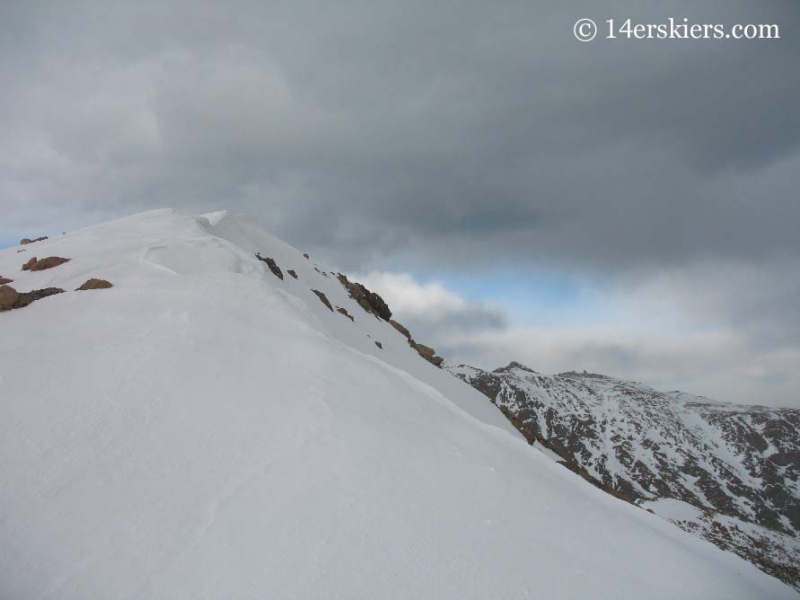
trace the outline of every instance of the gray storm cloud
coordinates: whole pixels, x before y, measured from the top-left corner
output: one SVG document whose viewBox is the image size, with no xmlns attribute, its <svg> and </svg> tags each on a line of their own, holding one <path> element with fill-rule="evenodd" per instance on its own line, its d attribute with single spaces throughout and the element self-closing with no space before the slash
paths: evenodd
<svg viewBox="0 0 800 600">
<path fill-rule="evenodd" d="M 685 299 L 714 279 L 716 312 L 709 315 L 704 302 L 684 302 L 686 310 L 747 334 L 754 348 L 769 338 L 784 347 L 800 346 L 800 270 L 798 175 L 800 171 L 800 112 L 797 107 L 800 12 L 794 2 L 659 2 L 646 7 L 640 2 L 352 2 L 28 2 L 6 0 L 0 4 L 0 213 L 0 239 L 13 240 L 29 233 L 57 232 L 154 207 L 169 206 L 191 212 L 223 207 L 256 216 L 275 233 L 350 270 L 390 269 L 422 264 L 428 269 L 481 272 L 502 265 L 541 264 L 615 282 L 621 295 L 635 282 L 681 271 L 668 292 Z M 574 41 L 571 25 L 580 17 L 661 22 L 671 16 L 711 23 L 777 23 L 782 39 L 758 41 Z M 743 280 L 758 282 L 758 294 L 741 288 Z"/>
</svg>

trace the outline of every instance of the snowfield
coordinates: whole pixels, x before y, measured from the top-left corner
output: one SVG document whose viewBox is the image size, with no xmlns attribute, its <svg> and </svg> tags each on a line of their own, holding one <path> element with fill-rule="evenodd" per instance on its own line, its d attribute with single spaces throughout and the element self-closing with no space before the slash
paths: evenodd
<svg viewBox="0 0 800 600">
<path fill-rule="evenodd" d="M 221 213 L 191 218 L 162 209 L 29 245 L 0 251 L 0 271 L 19 292 L 53 286 L 69 290 L 0 316 L 0 599 L 97 599 L 434 598 L 749 599 L 797 597 L 793 590 L 739 558 L 695 538 L 648 512 L 608 496 L 529 446 L 485 396 L 422 359 L 392 326 L 363 310 L 327 268 L 255 227 L 250 220 Z M 53 255 L 71 258 L 69 263 L 41 272 L 21 272 L 24 261 Z M 112 289 L 72 292 L 90 276 L 112 281 Z M 324 292 L 334 307 L 345 307 L 355 320 L 326 308 L 311 290 Z M 254 253 L 274 258 L 285 277 L 280 281 Z M 412 332 L 424 344 L 424 332 Z"/>
</svg>

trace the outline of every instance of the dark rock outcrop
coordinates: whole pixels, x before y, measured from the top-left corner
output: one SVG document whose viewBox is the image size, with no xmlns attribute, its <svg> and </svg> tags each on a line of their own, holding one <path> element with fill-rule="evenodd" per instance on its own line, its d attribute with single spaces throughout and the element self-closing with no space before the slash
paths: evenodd
<svg viewBox="0 0 800 600">
<path fill-rule="evenodd" d="M 348 291 L 349 295 L 367 312 L 372 314 L 381 319 L 388 321 L 391 319 L 392 313 L 388 306 L 381 296 L 371 291 L 361 284 L 356 282 L 350 282 L 346 276 L 340 273 L 337 277 L 342 284 Z"/>
<path fill-rule="evenodd" d="M 101 289 L 105 289 L 113 287 L 113 284 L 112 284 L 106 280 L 94 278 L 91 278 L 75 290 L 80 291 Z"/>
<path fill-rule="evenodd" d="M 417 343 L 412 337 L 410 331 L 404 326 L 395 320 L 390 320 L 389 323 L 408 340 L 409 345 L 419 353 L 421 357 L 440 368 L 443 362 L 443 358 L 435 355 L 435 350 L 425 345 Z"/>
<path fill-rule="evenodd" d="M 348 313 L 346 309 L 341 307 L 337 307 L 336 310 L 341 314 L 342 314 L 354 322 L 354 317 Z"/>
<path fill-rule="evenodd" d="M 309 255 L 310 254 L 305 253 L 303 254 L 304 258 L 308 259 L 310 258 Z"/>
<path fill-rule="evenodd" d="M 37 242 L 45 240 L 49 238 L 47 236 L 43 236 L 34 239 L 24 238 L 20 241 L 21 246 L 22 245 L 26 245 Z"/>
<path fill-rule="evenodd" d="M 409 330 L 401 324 L 395 320 L 390 320 L 389 322 L 392 326 L 409 340 L 412 340 L 412 338 Z"/>
<path fill-rule="evenodd" d="M 391 319 L 392 313 L 385 301 L 376 293 L 372 292 L 363 285 L 357 282 L 352 282 L 344 275 L 340 273 L 336 275 L 342 284 L 348 291 L 349 295 L 368 313 L 372 314 L 377 318 L 382 319 L 388 322 L 407 339 L 409 344 L 426 360 L 437 367 L 441 367 L 444 358 L 435 355 L 435 350 L 427 346 L 415 342 L 408 329 L 396 321 Z"/>
<path fill-rule="evenodd" d="M 52 256 L 41 259 L 33 257 L 23 265 L 22 269 L 29 271 L 41 271 L 55 267 L 70 261 L 70 259 L 56 256 Z"/>
<path fill-rule="evenodd" d="M 384 348 L 383 347 L 382 343 L 378 341 L 374 341 L 375 345 L 380 349 Z"/>
<path fill-rule="evenodd" d="M 310 290 L 315 293 L 320 300 L 327 308 L 333 312 L 333 308 L 330 302 L 327 297 L 324 293 L 314 289 Z"/>
<path fill-rule="evenodd" d="M 269 257 L 263 257 L 257 252 L 256 256 L 259 260 L 267 264 L 268 267 L 273 274 L 280 279 L 283 280 L 283 274 L 281 270 L 273 259 Z"/>
<path fill-rule="evenodd" d="M 5 285 L 13 282 L 13 280 L 11 279 L 0 276 L 0 285 Z"/>
<path fill-rule="evenodd" d="M 13 304 L 10 308 L 15 309 L 23 308 L 29 305 L 33 302 L 57 294 L 64 293 L 64 290 L 60 288 L 51 287 L 28 292 L 18 293 L 14 290 L 17 296 Z M 11 295 L 9 295 L 5 298 L 10 299 Z M 1 310 L 9 310 L 8 308 L 4 308 Z"/>
<path fill-rule="evenodd" d="M 287 273 L 295 279 L 298 279 L 298 276 L 295 270 L 289 269 L 288 268 Z"/>
<path fill-rule="evenodd" d="M 414 349 L 418 352 L 420 356 L 429 362 L 438 367 L 440 367 L 443 361 L 443 358 L 435 355 L 435 350 L 425 345 L 417 343 L 412 340 L 410 343 Z"/>
</svg>

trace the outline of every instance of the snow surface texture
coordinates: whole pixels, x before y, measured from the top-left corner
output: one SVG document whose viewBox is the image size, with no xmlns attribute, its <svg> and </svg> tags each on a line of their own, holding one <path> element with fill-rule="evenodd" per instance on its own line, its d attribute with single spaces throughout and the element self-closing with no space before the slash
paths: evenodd
<svg viewBox="0 0 800 600">
<path fill-rule="evenodd" d="M 8 599 L 431 598 L 795 598 L 794 591 L 739 558 L 701 541 L 638 508 L 610 497 L 530 448 L 499 411 L 474 389 L 423 360 L 391 326 L 362 310 L 327 269 L 240 218 L 222 213 L 196 218 L 155 211 L 30 245 L 21 255 L 14 248 L 0 252 L 0 274 L 11 277 L 20 292 L 54 285 L 72 291 L 90 276 L 111 280 L 113 289 L 60 294 L 0 315 L 0 595 Z M 21 273 L 21 264 L 31 256 L 65 256 L 73 260 L 49 271 Z M 253 254 L 257 251 L 299 275 L 278 280 Z M 323 291 L 334 305 L 346 308 L 356 321 L 325 307 L 311 289 Z"/>
<path fill-rule="evenodd" d="M 491 398 L 531 441 L 535 440 L 546 455 L 581 471 L 605 489 L 628 498 L 681 527 L 747 558 L 768 572 L 800 588 L 800 501 L 797 494 L 800 475 L 800 414 L 799 410 L 730 404 L 678 392 L 660 392 L 642 384 L 594 374 L 570 372 L 553 376 L 543 375 L 515 362 L 508 366 L 489 372 L 464 365 L 447 368 Z"/>
</svg>

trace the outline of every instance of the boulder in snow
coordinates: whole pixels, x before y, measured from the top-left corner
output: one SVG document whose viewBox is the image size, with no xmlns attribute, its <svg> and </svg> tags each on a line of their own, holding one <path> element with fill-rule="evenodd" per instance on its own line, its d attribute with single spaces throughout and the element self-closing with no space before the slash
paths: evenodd
<svg viewBox="0 0 800 600">
<path fill-rule="evenodd" d="M 23 270 L 38 271 L 49 269 L 60 265 L 69 261 L 71 259 L 55 256 L 51 256 L 39 260 L 35 257 L 33 257 L 23 265 Z"/>
<path fill-rule="evenodd" d="M 0 311 L 4 311 L 12 309 L 18 300 L 18 292 L 13 288 L 3 284 L 0 288 Z"/>
<path fill-rule="evenodd" d="M 105 289 L 113 287 L 113 284 L 106 280 L 94 278 L 91 278 L 75 290 L 80 291 L 101 289 Z"/>
</svg>

